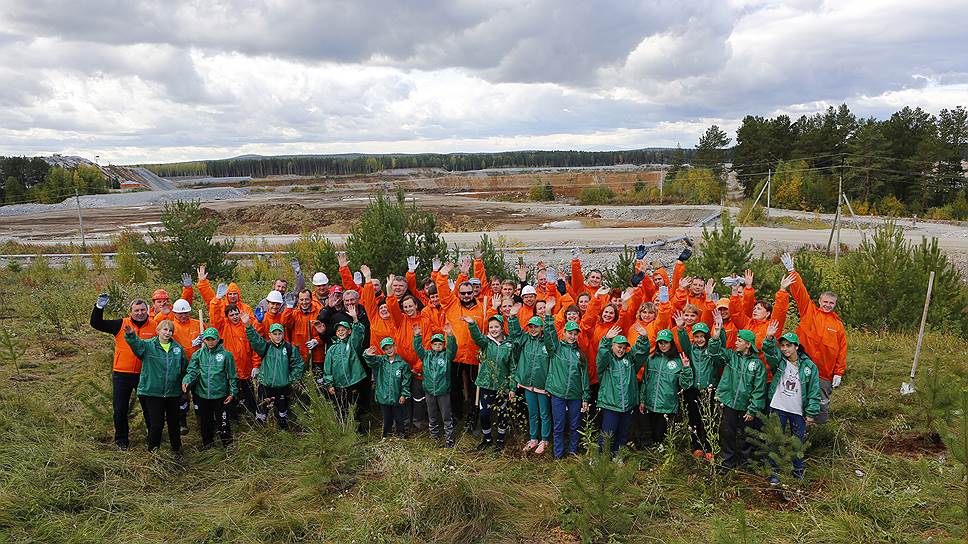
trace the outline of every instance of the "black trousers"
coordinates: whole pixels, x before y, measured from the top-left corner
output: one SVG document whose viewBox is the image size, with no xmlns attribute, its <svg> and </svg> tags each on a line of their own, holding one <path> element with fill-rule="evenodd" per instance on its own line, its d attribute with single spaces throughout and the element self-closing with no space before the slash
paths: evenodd
<svg viewBox="0 0 968 544">
<path fill-rule="evenodd" d="M 246 380 L 238 379 L 238 395 L 228 407 L 229 416 L 238 422 L 241 410 L 245 410 L 248 414 L 253 415 L 256 413 L 256 402 L 252 386 L 251 379 Z"/>
<path fill-rule="evenodd" d="M 129 447 L 129 424 L 128 420 L 131 396 L 139 384 L 140 374 L 132 373 L 126 373 L 114 371 L 112 375 L 112 396 L 113 418 L 115 430 L 115 443 L 118 447 L 125 448 Z M 148 413 L 143 409 L 146 425 L 148 421 Z"/>
<path fill-rule="evenodd" d="M 170 445 L 173 452 L 181 451 L 181 437 L 179 424 L 180 404 L 180 397 L 163 397 L 141 396 L 142 407 L 148 415 L 147 421 L 148 427 L 148 450 L 153 451 L 160 446 L 163 428 L 167 425 Z"/>
<path fill-rule="evenodd" d="M 195 404 L 197 408 L 196 414 L 198 418 L 203 447 L 211 446 L 214 442 L 214 437 L 216 430 L 224 446 L 230 445 L 232 440 L 227 406 L 224 402 L 225 398 L 207 399 L 194 395 Z"/>
<path fill-rule="evenodd" d="M 747 423 L 743 418 L 746 412 L 733 409 L 723 404 L 722 409 L 722 417 L 720 425 L 720 442 L 722 453 L 722 465 L 727 468 L 736 468 L 746 463 L 752 455 L 753 449 L 746 436 Z"/>
<path fill-rule="evenodd" d="M 360 418 L 362 406 L 361 400 L 364 384 L 369 380 L 365 379 L 349 387 L 344 388 L 334 387 L 335 393 L 331 397 L 335 405 L 337 411 L 337 415 L 341 422 L 346 422 L 350 407 L 353 407 L 355 417 L 358 425 L 360 424 Z"/>
<path fill-rule="evenodd" d="M 467 428 L 474 428 L 478 418 L 478 411 L 476 403 L 477 389 L 475 383 L 479 369 L 479 365 L 454 362 L 452 368 L 453 381 L 451 391 L 451 402 L 455 417 L 464 417 Z"/>
<path fill-rule="evenodd" d="M 260 384 L 258 388 L 260 403 L 256 408 L 256 420 L 262 422 L 266 422 L 268 417 L 266 411 L 265 402 L 271 400 L 274 407 L 275 415 L 277 422 L 282 429 L 288 429 L 288 413 L 290 393 L 290 388 L 288 385 L 283 387 L 275 387 L 265 386 Z"/>
<path fill-rule="evenodd" d="M 385 438 L 391 435 L 394 426 L 395 424 L 397 437 L 405 438 L 405 419 L 406 405 L 394 404 L 390 405 L 384 404 L 380 404 L 383 420 L 383 437 Z"/>
<path fill-rule="evenodd" d="M 645 416 L 646 424 L 650 431 L 650 435 L 653 445 L 658 445 L 664 442 L 668 428 L 669 420 L 673 415 L 653 412 L 646 412 Z"/>
<path fill-rule="evenodd" d="M 701 391 L 696 388 L 689 388 L 684 391 L 688 421 L 691 435 L 691 444 L 692 450 L 701 450 L 708 453 L 711 449 L 704 421 L 702 415 L 702 408 L 703 404 L 710 407 L 710 414 L 714 414 L 710 400 L 713 395 L 712 390 L 706 389 Z"/>
</svg>

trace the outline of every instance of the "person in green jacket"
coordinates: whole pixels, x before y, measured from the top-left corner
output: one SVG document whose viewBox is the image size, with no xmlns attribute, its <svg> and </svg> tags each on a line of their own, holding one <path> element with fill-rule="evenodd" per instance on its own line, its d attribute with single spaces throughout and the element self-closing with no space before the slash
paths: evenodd
<svg viewBox="0 0 968 544">
<path fill-rule="evenodd" d="M 403 440 L 406 436 L 404 407 L 410 395 L 412 372 L 408 363 L 396 354 L 396 347 L 393 338 L 386 337 L 380 341 L 380 347 L 385 355 L 377 355 L 375 348 L 371 347 L 366 350 L 363 355 L 365 363 L 373 370 L 373 379 L 375 383 L 375 395 L 377 403 L 381 406 L 383 421 L 383 439 L 388 438 L 391 434 L 395 424 L 397 437 Z"/>
<path fill-rule="evenodd" d="M 178 343 L 172 340 L 174 325 L 172 321 L 166 319 L 158 323 L 156 328 L 157 336 L 149 340 L 140 339 L 131 325 L 126 325 L 124 338 L 135 356 L 142 360 L 142 366 L 137 391 L 148 429 L 148 450 L 153 451 L 160 446 L 162 431 L 167 423 L 169 442 L 173 452 L 178 453 L 181 448 L 181 438 L 179 418 L 180 412 L 181 381 L 186 371 L 188 363 L 184 350 Z"/>
<path fill-rule="evenodd" d="M 548 446 L 552 435 L 550 398 L 546 390 L 546 382 L 549 365 L 549 353 L 543 338 L 543 320 L 538 314 L 529 319 L 527 332 L 522 330 L 517 316 L 522 304 L 514 304 L 511 309 L 508 324 L 509 336 L 518 355 L 512 360 L 512 377 L 518 388 L 523 389 L 529 417 L 529 433 L 530 439 L 523 448 L 524 453 L 533 450 L 535 454 L 542 454 Z M 513 387 L 508 397 L 513 398 L 515 392 Z"/>
<path fill-rule="evenodd" d="M 578 345 L 580 327 L 577 322 L 569 321 L 564 325 L 563 338 L 559 340 L 554 321 L 555 298 L 548 298 L 546 305 L 546 313 L 543 324 L 545 345 L 550 357 L 546 388 L 550 395 L 553 425 L 553 450 L 556 460 L 565 456 L 565 427 L 568 431 L 568 454 L 577 454 L 579 434 L 578 430 L 581 419 L 581 413 L 587 412 L 590 400 L 590 389 L 587 362 Z"/>
<path fill-rule="evenodd" d="M 345 421 L 352 404 L 358 423 L 360 418 L 360 394 L 366 374 L 360 354 L 366 334 L 364 325 L 359 322 L 356 307 L 347 307 L 346 312 L 353 320 L 352 326 L 347 320 L 339 322 L 324 359 L 321 384 L 333 400 L 336 406 L 338 416 Z"/>
<path fill-rule="evenodd" d="M 719 369 L 710 357 L 708 348 L 710 329 L 706 323 L 699 322 L 692 326 L 692 344 L 685 348 L 693 369 L 693 382 L 684 392 L 688 422 L 691 434 L 691 445 L 695 458 L 705 455 L 707 459 L 712 459 L 712 454 L 704 419 L 702 405 L 708 406 L 708 414 L 716 414 L 714 398 L 715 388 L 719 380 Z"/>
<path fill-rule="evenodd" d="M 771 321 L 768 326 L 762 348 L 765 359 L 773 374 L 773 379 L 769 386 L 768 398 L 770 411 L 777 414 L 781 427 L 785 430 L 789 427 L 790 433 L 804 442 L 807 426 L 812 424 L 820 411 L 821 396 L 819 371 L 815 364 L 803 350 L 798 337 L 794 332 L 787 332 L 781 336 L 778 348 L 775 336 L 779 329 L 778 321 Z M 802 480 L 804 472 L 804 463 L 802 457 L 793 460 L 793 475 Z M 779 479 L 776 474 L 777 466 L 771 457 L 774 474 L 768 479 L 772 485 L 779 484 Z"/>
<path fill-rule="evenodd" d="M 232 440 L 228 411 L 228 407 L 238 393 L 237 371 L 232 353 L 224 348 L 217 329 L 209 327 L 202 334 L 202 346 L 193 355 L 189 362 L 187 372 L 182 381 L 182 391 L 186 393 L 192 387 L 192 397 L 195 401 L 200 430 L 202 438 L 203 450 L 213 446 L 216 424 L 218 428 L 218 434 L 224 446 L 229 446 Z"/>
<path fill-rule="evenodd" d="M 504 320 L 499 314 L 489 318 L 487 338 L 483 335 L 472 318 L 466 316 L 461 319 L 467 323 L 471 338 L 480 349 L 479 359 L 480 363 L 475 385 L 479 388 L 479 419 L 483 436 L 481 443 L 477 447 L 477 451 L 483 451 L 493 445 L 496 451 L 502 451 L 505 445 L 507 428 L 506 424 L 508 393 L 511 387 L 510 365 L 514 355 L 514 345 L 504 336 Z M 497 431 L 496 439 L 492 437 L 492 412 Z"/>
<path fill-rule="evenodd" d="M 258 396 L 262 400 L 257 404 L 256 421 L 265 423 L 268 417 L 265 408 L 265 403 L 270 400 L 274 403 L 277 422 L 282 429 L 288 429 L 288 416 L 289 398 L 291 394 L 291 385 L 302 378 L 304 370 L 304 363 L 298 348 L 285 341 L 284 327 L 279 323 L 272 324 L 269 328 L 269 342 L 262 338 L 249 321 L 248 313 L 243 312 L 240 317 L 246 325 L 246 336 L 253 350 L 262 360 L 253 367 L 252 376 L 259 379 Z"/>
<path fill-rule="evenodd" d="M 649 353 L 648 334 L 640 335 L 633 350 L 627 339 L 619 334 L 622 327 L 616 326 L 611 328 L 601 340 L 596 360 L 599 379 L 599 390 L 597 404 L 603 415 L 599 447 L 600 451 L 604 449 L 605 436 L 611 437 L 610 451 L 614 457 L 620 447 L 626 443 L 634 410 L 638 405 L 639 384 L 637 378 L 638 369 L 646 363 Z"/>
<path fill-rule="evenodd" d="M 450 323 L 445 323 L 443 329 L 447 335 L 446 340 L 443 334 L 436 334 L 431 337 L 430 351 L 426 351 L 423 346 L 420 326 L 414 326 L 413 350 L 422 363 L 423 387 L 426 395 L 430 434 L 435 440 L 441 437 L 441 423 L 443 424 L 444 446 L 448 448 L 454 448 L 454 427 L 451 404 L 451 368 L 457 352 L 457 341 Z"/>
<path fill-rule="evenodd" d="M 766 390 L 766 368 L 758 358 L 755 333 L 747 329 L 738 331 L 735 350 L 724 350 L 721 342 L 722 319 L 717 312 L 714 316 L 714 328 L 708 349 L 710 358 L 715 365 L 723 367 L 723 372 L 716 390 L 716 397 L 721 404 L 722 414 L 719 431 L 722 454 L 722 470 L 729 470 L 746 464 L 752 455 L 752 446 L 746 438 L 746 425 L 756 426 L 757 418 L 763 407 Z"/>
<path fill-rule="evenodd" d="M 639 390 L 639 411 L 647 417 L 648 426 L 651 430 L 652 444 L 657 445 L 664 443 L 670 417 L 678 412 L 680 389 L 687 389 L 693 383 L 693 370 L 686 352 L 681 353 L 677 350 L 672 331 L 664 328 L 656 334 L 657 348 L 654 355 L 648 357 L 645 372 Z M 679 345 L 689 346 L 689 339 L 680 313 L 677 317 Z M 646 353 L 651 351 L 647 330 L 639 324 L 635 324 L 639 329 L 639 342 L 644 342 Z"/>
</svg>

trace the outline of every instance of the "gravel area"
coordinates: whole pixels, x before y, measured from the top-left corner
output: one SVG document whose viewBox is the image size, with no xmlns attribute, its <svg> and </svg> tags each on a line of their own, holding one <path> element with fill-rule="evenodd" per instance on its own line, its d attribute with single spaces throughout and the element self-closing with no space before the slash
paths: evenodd
<svg viewBox="0 0 968 544">
<path fill-rule="evenodd" d="M 206 202 L 244 198 L 248 193 L 248 188 L 204 188 L 200 189 L 172 190 L 168 191 L 149 191 L 125 193 L 114 193 L 98 195 L 85 195 L 78 198 L 81 209 L 97 209 L 115 207 L 142 206 L 156 206 L 167 202 L 196 200 Z M 34 203 L 4 206 L 0 207 L 0 217 L 4 217 L 74 210 L 77 206 L 73 197 L 57 204 L 38 204 Z"/>
</svg>

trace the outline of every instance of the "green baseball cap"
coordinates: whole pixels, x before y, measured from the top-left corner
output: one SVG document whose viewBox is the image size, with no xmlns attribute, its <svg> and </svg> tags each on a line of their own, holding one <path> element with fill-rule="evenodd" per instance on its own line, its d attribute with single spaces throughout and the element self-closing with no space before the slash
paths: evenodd
<svg viewBox="0 0 968 544">
<path fill-rule="evenodd" d="M 337 328 L 342 327 L 346 327 L 344 328 L 350 329 L 351 327 L 349 323 L 345 321 L 341 321 L 337 324 Z"/>
<path fill-rule="evenodd" d="M 445 342 L 445 338 L 443 334 L 437 333 L 439 334 L 434 334 L 431 338 L 431 343 L 440 342 L 442 343 Z"/>
<path fill-rule="evenodd" d="M 284 332 L 284 328 L 281 324 L 277 323 L 273 323 L 269 328 L 269 333 L 272 333 L 277 331 Z"/>
<path fill-rule="evenodd" d="M 577 322 L 570 321 L 565 324 L 564 329 L 566 331 L 580 331 L 580 327 Z"/>
<path fill-rule="evenodd" d="M 615 344 L 622 344 L 631 345 L 625 336 L 621 335 L 617 335 L 619 336 L 614 337 L 612 341 L 614 345 Z"/>
<path fill-rule="evenodd" d="M 708 326 L 704 322 L 699 322 L 694 325 L 692 329 L 693 334 L 700 332 L 704 333 L 708 335 L 710 331 Z"/>
<path fill-rule="evenodd" d="M 659 341 L 664 341 L 673 342 L 673 335 L 670 329 L 664 329 L 658 332 L 656 340 Z"/>
<path fill-rule="evenodd" d="M 489 318 L 488 321 L 495 320 L 502 324 L 503 325 L 504 324 L 504 320 L 502 316 L 500 315 L 494 315 Z"/>
<path fill-rule="evenodd" d="M 785 340 L 793 344 L 800 345 L 799 337 L 793 332 L 787 332 L 781 336 L 781 340 Z"/>
<path fill-rule="evenodd" d="M 747 329 L 744 329 L 737 332 L 737 337 L 746 341 L 750 343 L 752 351 L 758 352 L 756 345 L 756 339 L 755 335 L 752 331 Z"/>
<path fill-rule="evenodd" d="M 380 342 L 380 345 L 381 349 L 385 349 L 387 346 L 394 345 L 394 340 L 389 337 L 385 337 L 387 338 L 383 338 Z"/>
<path fill-rule="evenodd" d="M 541 317 L 536 316 L 529 318 L 528 325 L 531 326 L 536 326 L 540 327 L 543 326 L 543 321 Z"/>
<path fill-rule="evenodd" d="M 202 335 L 203 339 L 212 339 L 216 340 L 219 339 L 219 333 L 217 329 L 213 327 L 208 327 L 210 328 L 205 329 Z"/>
</svg>

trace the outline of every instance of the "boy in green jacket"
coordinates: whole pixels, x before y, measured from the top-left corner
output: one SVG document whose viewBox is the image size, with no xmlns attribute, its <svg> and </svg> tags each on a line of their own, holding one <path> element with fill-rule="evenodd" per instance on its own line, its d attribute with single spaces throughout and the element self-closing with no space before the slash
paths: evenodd
<svg viewBox="0 0 968 544">
<path fill-rule="evenodd" d="M 383 418 L 383 439 L 388 438 L 391 434 L 395 423 L 397 436 L 401 439 L 405 439 L 404 407 L 410 395 L 410 389 L 412 373 L 409 364 L 396 354 L 396 347 L 393 339 L 388 337 L 381 340 L 380 346 L 385 355 L 377 355 L 375 348 L 371 347 L 364 352 L 364 359 L 366 363 L 373 371 L 376 401 L 380 404 Z"/>
<path fill-rule="evenodd" d="M 356 307 L 347 307 L 346 312 L 353 320 L 352 325 L 345 321 L 339 322 L 324 359 L 321 384 L 336 404 L 337 413 L 341 421 L 345 421 L 350 405 L 354 406 L 357 423 L 360 416 L 360 394 L 366 374 L 360 354 L 366 334 L 364 325 L 359 322 Z"/>
<path fill-rule="evenodd" d="M 587 412 L 590 399 L 590 389 L 587 363 L 583 354 L 578 345 L 580 330 L 578 323 L 570 321 L 564 325 L 563 339 L 559 340 L 554 321 L 553 310 L 555 303 L 554 298 L 548 298 L 546 306 L 546 314 L 544 320 L 544 342 L 550 357 L 546 386 L 551 401 L 554 441 L 553 449 L 555 458 L 560 460 L 565 454 L 565 426 L 568 431 L 568 454 L 577 454 L 579 434 L 578 430 L 582 413 Z"/>
<path fill-rule="evenodd" d="M 209 327 L 202 334 L 202 347 L 195 352 L 189 362 L 187 372 L 182 381 L 182 391 L 187 393 L 191 386 L 192 397 L 195 401 L 202 441 L 202 449 L 209 449 L 214 443 L 215 428 L 218 424 L 218 434 L 225 448 L 231 444 L 231 430 L 228 417 L 228 406 L 238 394 L 237 373 L 233 355 L 223 347 L 218 331 L 213 327 Z"/>
<path fill-rule="evenodd" d="M 467 323 L 471 338 L 480 349 L 480 365 L 475 384 L 479 389 L 479 417 L 483 437 L 482 441 L 476 448 L 482 452 L 493 445 L 496 451 L 502 451 L 505 445 L 506 435 L 506 418 L 508 395 L 510 388 L 510 364 L 514 354 L 514 346 L 505 338 L 503 318 L 498 314 L 488 319 L 488 337 L 483 335 L 472 318 L 466 316 L 461 319 Z M 494 422 L 497 426 L 497 440 L 492 439 L 492 412 L 494 412 Z"/>
<path fill-rule="evenodd" d="M 549 353 L 543 338 L 543 320 L 537 314 L 529 319 L 527 332 L 522 330 L 517 315 L 522 305 L 516 304 L 511 308 L 508 326 L 509 336 L 518 354 L 512 361 L 512 376 L 516 385 L 524 390 L 529 419 L 529 431 L 530 439 L 522 450 L 526 452 L 533 450 L 537 454 L 542 454 L 550 443 L 552 431 L 550 398 L 546 390 L 546 382 L 549 365 Z M 512 399 L 515 393 L 513 388 L 509 395 Z"/>
<path fill-rule="evenodd" d="M 774 337 L 779 328 L 778 321 L 770 321 L 762 347 L 765 359 L 773 374 L 773 379 L 769 386 L 768 398 L 770 411 L 778 415 L 781 426 L 785 431 L 789 425 L 790 432 L 804 442 L 807 426 L 814 423 L 814 419 L 820 412 L 821 397 L 819 372 L 815 364 L 803 351 L 798 336 L 792 332 L 784 333 L 779 340 L 779 349 Z M 804 461 L 799 457 L 793 460 L 795 478 L 802 479 L 804 472 Z M 777 467 L 774 461 L 770 459 L 774 473 L 769 480 L 772 485 L 778 484 L 779 480 L 776 474 Z"/>
<path fill-rule="evenodd" d="M 422 343 L 421 330 L 419 326 L 414 326 L 413 350 L 422 362 L 423 388 L 426 395 L 430 434 L 432 438 L 439 439 L 441 435 L 441 420 L 443 424 L 444 444 L 445 448 L 454 448 L 454 428 L 451 405 L 451 370 L 454 358 L 457 352 L 457 342 L 449 323 L 445 323 L 443 329 L 447 335 L 445 348 L 445 338 L 443 334 L 436 334 L 431 337 L 430 351 L 425 350 Z"/>
<path fill-rule="evenodd" d="M 288 429 L 288 412 L 291 384 L 301 379 L 304 371 L 304 362 L 298 349 L 284 339 L 284 329 L 281 323 L 274 323 L 269 328 L 269 341 L 264 340 L 250 323 L 248 314 L 243 312 L 240 317 L 246 325 L 246 336 L 253 350 L 261 359 L 257 366 L 253 366 L 252 376 L 259 379 L 258 397 L 263 400 L 258 404 L 256 412 L 256 421 L 264 423 L 267 419 L 264 402 L 269 399 L 273 400 L 276 412 L 276 419 L 281 429 Z"/>
<path fill-rule="evenodd" d="M 600 386 L 597 403 L 603 414 L 601 433 L 599 440 L 600 452 L 604 447 L 605 436 L 612 437 L 610 448 L 613 457 L 620 447 L 626 443 L 634 409 L 639 404 L 638 400 L 639 386 L 637 378 L 638 369 L 646 363 L 649 353 L 647 334 L 640 335 L 633 350 L 624 336 L 619 335 L 622 327 L 616 326 L 611 328 L 601 340 L 596 360 Z"/>
<path fill-rule="evenodd" d="M 724 351 L 721 342 L 722 319 L 717 312 L 714 316 L 714 329 L 708 348 L 710 357 L 713 363 L 724 368 L 721 378 L 716 390 L 716 397 L 722 405 L 722 419 L 720 425 L 720 443 L 723 457 L 722 470 L 729 470 L 746 464 L 752 455 L 752 445 L 745 439 L 746 425 L 755 425 L 756 418 L 763 408 L 766 391 L 766 368 L 757 356 L 755 333 L 746 329 L 740 330 L 737 335 L 735 351 Z"/>
<path fill-rule="evenodd" d="M 695 458 L 705 455 L 708 459 L 712 459 L 711 448 L 702 414 L 702 404 L 708 405 L 710 414 L 715 413 L 714 391 L 719 379 L 719 368 L 711 359 L 708 348 L 710 331 L 706 323 L 700 322 L 692 326 L 692 344 L 687 348 L 693 371 L 693 381 L 689 388 L 684 390 L 688 420 L 691 433 L 691 444 Z"/>
<path fill-rule="evenodd" d="M 149 340 L 140 339 L 131 326 L 126 324 L 124 338 L 135 356 L 142 360 L 142 365 L 137 391 L 148 429 L 148 450 L 152 451 L 159 448 L 163 429 L 167 423 L 170 446 L 173 452 L 178 453 L 181 447 L 181 439 L 179 419 L 181 390 L 180 385 L 188 364 L 184 351 L 178 343 L 172 340 L 174 325 L 171 320 L 163 320 L 156 326 L 157 336 Z"/>
<path fill-rule="evenodd" d="M 693 382 L 693 370 L 690 365 L 690 360 L 685 352 L 679 353 L 674 342 L 672 330 L 664 329 L 657 333 L 657 348 L 654 355 L 648 357 L 646 369 L 639 390 L 639 411 L 647 417 L 648 426 L 651 430 L 652 443 L 657 446 L 664 442 L 670 417 L 678 412 L 680 389 L 687 389 Z M 680 314 L 677 318 L 679 345 L 688 346 L 689 340 Z M 651 349 L 647 331 L 639 324 L 635 324 L 639 329 L 639 342 L 644 342 L 644 348 L 648 354 Z"/>
</svg>

